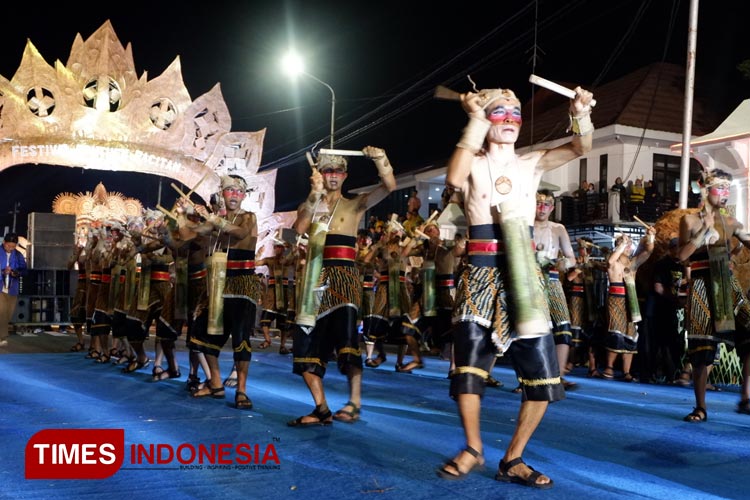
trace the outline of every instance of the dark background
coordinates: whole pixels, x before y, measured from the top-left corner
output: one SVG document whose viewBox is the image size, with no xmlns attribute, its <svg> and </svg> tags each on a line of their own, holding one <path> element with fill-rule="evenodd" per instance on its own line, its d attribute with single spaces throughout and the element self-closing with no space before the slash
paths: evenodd
<svg viewBox="0 0 750 500">
<path fill-rule="evenodd" d="M 532 96 L 529 73 L 591 89 L 653 62 L 666 61 L 686 65 L 689 1 L 609 0 L 463 2 L 442 9 L 433 1 L 325 2 L 308 1 L 264 2 L 134 2 L 115 4 L 74 4 L 41 10 L 17 9 L 14 17 L 6 17 L 0 36 L 0 75 L 10 80 L 18 67 L 27 39 L 33 43 L 48 63 L 66 62 L 76 33 L 86 39 L 109 18 L 122 44 L 131 43 L 138 76 L 147 71 L 149 80 L 159 75 L 179 56 L 185 84 L 193 100 L 219 83 L 236 131 L 267 129 L 261 169 L 278 168 L 276 210 L 293 210 L 308 190 L 308 169 L 303 153 L 321 141 L 325 148 L 330 124 L 330 91 L 304 75 L 294 83 L 278 67 L 282 55 L 291 44 L 306 57 L 307 71 L 330 85 L 336 93 L 336 146 L 352 150 L 372 145 L 385 148 L 398 174 L 430 165 L 449 157 L 466 119 L 458 104 L 431 99 L 435 85 L 442 84 L 463 92 L 471 88 L 465 76 L 469 73 L 479 88 L 505 87 L 514 89 L 523 102 Z M 20 202 L 16 228 L 23 235 L 29 211 L 49 212 L 56 193 L 92 191 L 100 180 L 111 191 L 138 198 L 149 207 L 159 200 L 159 177 L 38 165 L 20 165 L 0 172 L 0 226 L 11 226 L 13 206 Z M 696 80 L 724 117 L 750 94 L 750 84 L 735 67 L 750 56 L 747 29 L 749 1 L 702 1 L 699 10 Z M 376 176 L 369 163 L 353 162 L 347 186 L 352 188 L 375 182 Z M 174 197 L 167 178 L 161 191 L 161 203 L 166 206 Z"/>
</svg>

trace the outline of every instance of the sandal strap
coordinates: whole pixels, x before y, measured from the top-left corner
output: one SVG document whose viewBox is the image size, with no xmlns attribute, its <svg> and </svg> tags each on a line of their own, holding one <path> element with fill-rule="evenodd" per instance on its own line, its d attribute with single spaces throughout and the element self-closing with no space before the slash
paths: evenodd
<svg viewBox="0 0 750 500">
<path fill-rule="evenodd" d="M 522 457 L 518 457 L 514 459 L 513 459 L 508 462 L 507 463 L 501 460 L 500 465 L 500 467 L 499 467 L 502 472 L 506 473 L 511 469 L 516 466 L 520 464 L 525 464 Z"/>
<path fill-rule="evenodd" d="M 482 455 L 482 454 L 470 446 L 467 445 L 464 449 L 464 451 L 468 453 L 474 457 L 475 459 L 479 459 Z"/>
<path fill-rule="evenodd" d="M 345 411 L 341 410 L 338 412 L 342 412 L 351 415 L 349 416 L 353 416 L 360 413 L 362 408 L 358 406 L 351 401 L 347 401 L 344 405 L 344 407 L 349 406 L 353 408 L 351 411 Z"/>
<path fill-rule="evenodd" d="M 332 413 L 330 409 L 328 408 L 325 412 L 320 410 L 320 408 L 316 406 L 316 407 L 310 415 L 316 417 L 319 421 L 323 421 L 328 419 L 332 417 Z"/>
<path fill-rule="evenodd" d="M 531 473 L 524 481 L 528 484 L 537 484 L 537 479 L 543 475 L 541 472 L 537 471 L 531 467 L 529 467 L 532 472 Z"/>
<path fill-rule="evenodd" d="M 444 463 L 443 470 L 445 473 L 451 475 L 451 476 L 460 477 L 462 473 L 458 466 L 458 464 L 453 460 L 446 460 Z M 454 468 L 457 473 L 458 474 L 454 474 L 445 470 L 445 467 L 450 467 Z"/>
</svg>

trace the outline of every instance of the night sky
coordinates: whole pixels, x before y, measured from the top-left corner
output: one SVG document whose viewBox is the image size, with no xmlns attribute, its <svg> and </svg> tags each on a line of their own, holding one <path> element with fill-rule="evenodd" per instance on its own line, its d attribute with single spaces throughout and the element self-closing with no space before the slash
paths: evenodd
<svg viewBox="0 0 750 500">
<path fill-rule="evenodd" d="M 86 39 L 109 18 L 122 44 L 132 43 L 136 71 L 155 79 L 178 55 L 189 94 L 195 99 L 219 83 L 232 118 L 232 131 L 252 131 L 267 128 L 261 169 L 281 168 L 277 181 L 277 210 L 293 210 L 308 190 L 308 168 L 303 153 L 320 140 L 326 148 L 330 121 L 330 92 L 323 85 L 301 75 L 295 84 L 280 70 L 279 61 L 287 48 L 294 45 L 307 61 L 307 71 L 330 85 L 336 92 L 336 146 L 349 150 L 374 145 L 385 148 L 398 175 L 448 158 L 467 119 L 457 104 L 430 98 L 436 85 L 444 84 L 458 91 L 469 91 L 468 73 L 480 88 L 505 87 L 514 89 L 523 102 L 532 96 L 528 76 L 533 72 L 551 80 L 576 83 L 595 92 L 596 87 L 651 63 L 661 61 L 686 64 L 689 1 L 649 0 L 605 0 L 460 2 L 449 8 L 438 9 L 436 2 L 410 1 L 325 2 L 309 1 L 130 2 L 115 4 L 66 4 L 66 8 L 35 10 L 18 8 L 14 17 L 5 16 L 0 36 L 0 74 L 10 80 L 17 69 L 27 40 L 31 40 L 48 63 L 66 62 L 76 33 Z M 700 3 L 696 63 L 696 82 L 706 88 L 723 117 L 750 95 L 750 81 L 744 81 L 735 66 L 750 56 L 747 29 L 750 1 L 704 1 Z M 52 200 L 57 193 L 91 191 L 100 180 L 106 187 L 155 206 L 159 193 L 157 177 L 47 166 L 22 165 L 0 172 L 0 226 L 11 226 L 14 202 L 21 202 L 16 228 L 23 234 L 29 211 L 50 212 Z M 374 182 L 377 175 L 369 162 L 353 162 L 347 185 L 351 188 Z M 166 179 L 162 193 L 162 206 L 174 199 Z"/>
</svg>

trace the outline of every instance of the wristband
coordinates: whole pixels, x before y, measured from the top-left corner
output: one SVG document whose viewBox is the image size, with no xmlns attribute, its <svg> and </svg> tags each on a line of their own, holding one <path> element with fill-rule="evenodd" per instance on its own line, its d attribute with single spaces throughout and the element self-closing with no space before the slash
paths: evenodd
<svg viewBox="0 0 750 500">
<path fill-rule="evenodd" d="M 572 131 L 574 135 L 578 136 L 582 136 L 590 134 L 594 132 L 594 127 L 589 114 L 585 114 L 580 116 L 569 115 L 570 120 L 570 124 L 567 131 Z"/>
<path fill-rule="evenodd" d="M 469 121 L 464 129 L 461 139 L 457 145 L 457 147 L 476 153 L 482 149 L 487 134 L 491 126 L 491 122 L 487 119 L 475 116 L 470 116 Z"/>
<path fill-rule="evenodd" d="M 210 222 L 216 227 L 220 230 L 225 228 L 227 224 L 228 224 L 226 220 L 218 216 L 214 215 L 211 218 Z"/>
</svg>

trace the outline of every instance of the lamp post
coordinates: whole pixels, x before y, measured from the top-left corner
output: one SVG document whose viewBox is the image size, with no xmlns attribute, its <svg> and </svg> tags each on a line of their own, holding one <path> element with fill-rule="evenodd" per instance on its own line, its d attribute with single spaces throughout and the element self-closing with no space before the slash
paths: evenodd
<svg viewBox="0 0 750 500">
<path fill-rule="evenodd" d="M 335 112 L 335 92 L 331 86 L 317 77 L 305 71 L 302 59 L 295 52 L 289 52 L 282 60 L 282 66 L 287 74 L 293 77 L 299 74 L 305 75 L 326 87 L 331 92 L 331 107 L 330 130 L 330 148 L 334 149 Z"/>
</svg>

